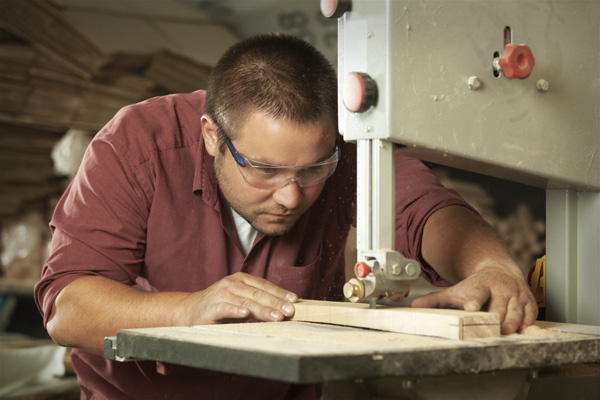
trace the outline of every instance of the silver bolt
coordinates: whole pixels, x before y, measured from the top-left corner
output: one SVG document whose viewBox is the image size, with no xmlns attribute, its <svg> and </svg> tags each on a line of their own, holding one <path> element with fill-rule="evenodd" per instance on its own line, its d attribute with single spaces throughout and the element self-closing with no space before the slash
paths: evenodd
<svg viewBox="0 0 600 400">
<path fill-rule="evenodd" d="M 476 90 L 480 88 L 481 84 L 481 82 L 477 76 L 473 76 L 469 77 L 467 82 L 470 89 L 472 90 Z"/>
<path fill-rule="evenodd" d="M 412 263 L 408 263 L 405 267 L 405 271 L 407 275 L 411 277 L 415 275 L 417 272 L 417 267 Z"/>
<path fill-rule="evenodd" d="M 367 126 L 366 129 L 367 132 L 371 132 L 373 130 L 372 126 Z"/>
<path fill-rule="evenodd" d="M 493 59 L 492 63 L 492 67 L 494 72 L 494 76 L 499 78 L 503 71 L 501 66 L 499 62 L 500 57 L 497 57 Z"/>
<path fill-rule="evenodd" d="M 542 79 L 541 79 L 539 81 L 538 79 L 536 86 L 538 91 L 545 92 L 549 90 L 549 84 L 546 80 Z"/>
<path fill-rule="evenodd" d="M 400 266 L 401 265 L 396 264 L 392 265 L 392 274 L 395 275 L 401 275 L 402 271 L 402 270 Z"/>
<path fill-rule="evenodd" d="M 372 31 L 368 31 L 367 33 L 367 37 L 370 38 L 374 36 L 372 35 L 374 35 Z"/>
</svg>

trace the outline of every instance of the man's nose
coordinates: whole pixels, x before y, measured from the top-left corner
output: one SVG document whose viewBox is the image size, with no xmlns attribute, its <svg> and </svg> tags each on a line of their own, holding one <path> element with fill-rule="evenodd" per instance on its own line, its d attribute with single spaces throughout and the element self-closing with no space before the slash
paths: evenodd
<svg viewBox="0 0 600 400">
<path fill-rule="evenodd" d="M 290 179 L 286 185 L 276 190 L 273 194 L 273 199 L 279 204 L 289 209 L 294 209 L 299 206 L 301 201 L 302 195 L 302 190 L 297 181 L 297 177 L 293 179 Z"/>
</svg>

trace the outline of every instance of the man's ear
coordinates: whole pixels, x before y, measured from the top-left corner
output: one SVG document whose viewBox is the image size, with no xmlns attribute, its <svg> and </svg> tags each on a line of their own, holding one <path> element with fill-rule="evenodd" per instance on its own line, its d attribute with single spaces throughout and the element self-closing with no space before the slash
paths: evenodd
<svg viewBox="0 0 600 400">
<path fill-rule="evenodd" d="M 202 135 L 205 145 L 206 150 L 211 156 L 215 157 L 218 151 L 218 134 L 217 127 L 213 120 L 208 115 L 204 114 L 201 118 L 201 125 Z"/>
</svg>

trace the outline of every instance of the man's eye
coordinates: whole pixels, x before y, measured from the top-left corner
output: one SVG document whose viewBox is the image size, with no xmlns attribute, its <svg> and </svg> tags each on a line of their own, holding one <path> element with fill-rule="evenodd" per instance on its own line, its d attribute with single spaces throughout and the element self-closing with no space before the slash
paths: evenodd
<svg viewBox="0 0 600 400">
<path fill-rule="evenodd" d="M 258 167 L 260 168 L 255 168 L 255 171 L 262 175 L 272 175 L 276 173 L 277 171 L 278 170 L 274 168 L 262 167 Z"/>
<path fill-rule="evenodd" d="M 314 167 L 309 167 L 302 169 L 301 174 L 305 176 L 307 176 L 318 175 L 322 173 L 324 168 L 323 166 L 312 166 Z"/>
</svg>

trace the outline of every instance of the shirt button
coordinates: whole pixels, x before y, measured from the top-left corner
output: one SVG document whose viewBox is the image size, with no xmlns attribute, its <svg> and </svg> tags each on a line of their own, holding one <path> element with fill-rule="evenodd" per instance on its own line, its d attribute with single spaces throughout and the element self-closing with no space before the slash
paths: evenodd
<svg viewBox="0 0 600 400">
<path fill-rule="evenodd" d="M 236 375 L 231 375 L 230 377 L 230 381 L 233 382 L 237 381 L 238 380 L 238 376 Z"/>
</svg>

